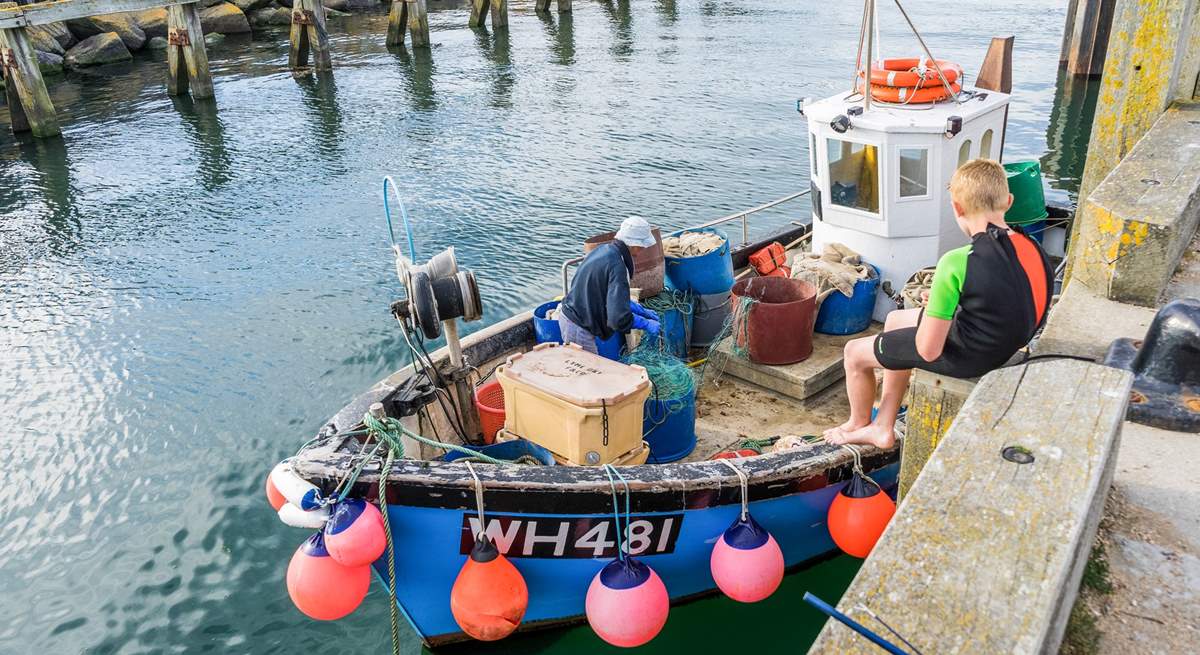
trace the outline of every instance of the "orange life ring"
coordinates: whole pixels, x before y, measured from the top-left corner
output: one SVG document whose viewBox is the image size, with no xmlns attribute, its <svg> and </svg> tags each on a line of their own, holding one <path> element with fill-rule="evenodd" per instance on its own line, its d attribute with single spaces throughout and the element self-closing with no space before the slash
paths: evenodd
<svg viewBox="0 0 1200 655">
<path fill-rule="evenodd" d="M 899 87 L 871 84 L 872 99 L 882 102 L 897 104 L 916 104 L 935 103 L 949 98 L 951 94 L 941 85 L 922 88 Z M 958 83 L 951 83 L 950 88 L 955 95 L 962 89 Z M 856 90 L 861 93 L 863 89 L 861 82 Z"/>
<path fill-rule="evenodd" d="M 962 68 L 956 63 L 944 60 L 936 60 L 936 68 L 933 61 L 923 58 L 897 58 L 882 60 L 873 65 L 871 71 L 871 84 L 880 86 L 920 88 L 943 85 L 938 72 L 938 67 L 945 76 L 947 84 L 957 84 L 962 76 Z M 925 72 L 923 77 L 918 71 L 924 62 Z"/>
</svg>

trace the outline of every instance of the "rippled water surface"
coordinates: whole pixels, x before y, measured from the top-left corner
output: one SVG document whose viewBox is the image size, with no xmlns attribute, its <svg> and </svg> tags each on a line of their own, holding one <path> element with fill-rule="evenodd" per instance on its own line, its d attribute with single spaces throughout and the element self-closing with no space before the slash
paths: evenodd
<svg viewBox="0 0 1200 655">
<path fill-rule="evenodd" d="M 530 2 L 513 2 L 508 33 L 469 30 L 465 8 L 432 7 L 432 52 L 387 51 L 383 13 L 333 21 L 334 79 L 295 78 L 286 71 L 286 34 L 272 32 L 211 47 L 217 105 L 170 99 L 164 92 L 165 64 L 147 53 L 131 64 L 58 79 L 50 89 L 64 127 L 63 139 L 39 142 L 7 133 L 7 109 L 0 105 L 0 508 L 0 651 L 16 653 L 285 652 L 377 652 L 387 647 L 387 605 L 378 584 L 356 615 L 336 623 L 312 623 L 292 608 L 282 582 L 288 559 L 303 535 L 280 525 L 262 497 L 263 476 L 354 394 L 403 363 L 401 343 L 386 308 L 396 292 L 377 189 L 383 173 L 397 177 L 413 215 L 419 254 L 456 244 L 461 262 L 478 272 L 488 312 L 484 325 L 555 294 L 557 265 L 577 252 L 580 240 L 636 212 L 665 227 L 680 227 L 805 188 L 807 153 L 797 97 L 829 95 L 848 86 L 861 4 L 794 0 L 576 2 L 574 16 L 537 17 Z M 1044 157 L 1055 195 L 1066 199 L 1079 172 L 1088 94 L 1072 91 L 1056 102 L 1056 63 L 1064 9 L 1057 0 L 912 2 L 911 10 L 937 54 L 977 68 L 991 33 L 1016 33 L 1015 85 L 1006 152 L 1008 159 Z M 675 610 L 659 651 L 804 644 L 822 622 L 798 602 L 805 588 L 836 598 L 856 567 L 840 558 L 796 576 L 772 602 L 750 608 L 715 598 Z M 594 652 L 600 643 L 584 629 L 513 641 L 492 650 Z M 915 54 L 915 45 L 901 30 L 884 27 L 885 53 Z M 807 206 L 767 220 L 806 219 Z M 889 26 L 903 24 L 884 7 Z"/>
</svg>

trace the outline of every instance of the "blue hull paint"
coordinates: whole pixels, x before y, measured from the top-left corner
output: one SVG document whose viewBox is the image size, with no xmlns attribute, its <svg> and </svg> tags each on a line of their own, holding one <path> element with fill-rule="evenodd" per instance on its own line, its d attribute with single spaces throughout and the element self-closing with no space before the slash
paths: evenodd
<svg viewBox="0 0 1200 655">
<path fill-rule="evenodd" d="M 472 511 L 427 508 L 393 505 L 388 508 L 396 554 L 397 602 L 417 632 L 425 640 L 448 641 L 464 638 L 449 609 L 449 593 L 466 556 L 459 553 L 463 516 Z M 673 553 L 639 557 L 661 576 L 673 600 L 713 590 L 715 585 L 709 572 L 709 559 L 713 543 L 736 518 L 741 506 L 734 504 L 684 511 L 684 518 Z M 783 551 L 786 565 L 792 568 L 836 549 L 826 529 L 826 514 L 833 497 L 847 483 L 841 483 L 824 488 L 751 503 L 751 514 L 775 537 Z M 584 614 L 584 599 L 592 578 L 610 559 L 516 558 L 512 560 L 528 582 L 530 601 L 523 623 L 567 620 Z M 887 490 L 894 490 L 899 466 L 893 463 L 871 474 Z M 382 559 L 374 565 L 381 580 L 387 581 L 386 561 Z M 521 517 L 535 520 L 540 515 L 530 514 Z"/>
</svg>

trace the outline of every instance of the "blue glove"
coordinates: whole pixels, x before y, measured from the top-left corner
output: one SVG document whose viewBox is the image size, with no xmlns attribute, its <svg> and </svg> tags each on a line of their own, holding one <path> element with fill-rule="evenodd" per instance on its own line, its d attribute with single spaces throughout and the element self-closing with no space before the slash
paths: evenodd
<svg viewBox="0 0 1200 655">
<path fill-rule="evenodd" d="M 658 321 L 645 318 L 645 317 L 635 314 L 633 318 L 633 328 L 643 330 L 648 338 L 657 338 L 660 333 L 660 325 Z"/>
<path fill-rule="evenodd" d="M 651 310 L 649 310 L 636 301 L 630 299 L 630 309 L 635 316 L 639 316 L 652 321 L 658 321 L 658 315 Z"/>
</svg>

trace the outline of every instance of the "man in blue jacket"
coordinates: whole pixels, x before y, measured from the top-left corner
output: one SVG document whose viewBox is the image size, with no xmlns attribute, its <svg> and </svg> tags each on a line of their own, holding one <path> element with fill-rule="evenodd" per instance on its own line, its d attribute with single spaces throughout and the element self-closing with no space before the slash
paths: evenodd
<svg viewBox="0 0 1200 655">
<path fill-rule="evenodd" d="M 614 240 L 593 250 L 581 264 L 572 282 L 570 290 L 561 303 L 558 319 L 564 342 L 578 344 L 591 353 L 597 353 L 597 341 L 607 341 L 613 334 L 626 332 L 632 328 L 645 331 L 647 338 L 657 338 L 660 329 L 657 315 L 631 300 L 629 282 L 634 270 L 634 256 L 640 249 L 655 246 L 655 239 L 647 222 L 641 217 L 631 216 L 623 222 Z"/>
</svg>

